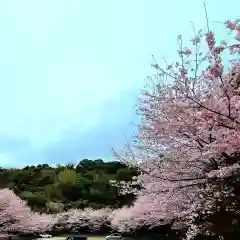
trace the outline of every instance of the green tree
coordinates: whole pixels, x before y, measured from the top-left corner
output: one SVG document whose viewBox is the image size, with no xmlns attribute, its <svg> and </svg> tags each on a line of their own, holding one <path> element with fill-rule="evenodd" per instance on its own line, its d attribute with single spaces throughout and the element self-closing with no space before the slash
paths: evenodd
<svg viewBox="0 0 240 240">
<path fill-rule="evenodd" d="M 46 203 L 47 203 L 47 199 L 43 196 L 39 195 L 33 195 L 26 198 L 26 199 L 28 203 L 29 206 L 36 209 L 37 208 L 41 208 L 45 207 Z"/>
<path fill-rule="evenodd" d="M 76 181 L 76 173 L 75 169 L 70 169 L 64 168 L 66 169 L 61 170 L 59 174 L 58 175 L 58 181 L 62 183 L 70 183 L 74 184 Z"/>
</svg>

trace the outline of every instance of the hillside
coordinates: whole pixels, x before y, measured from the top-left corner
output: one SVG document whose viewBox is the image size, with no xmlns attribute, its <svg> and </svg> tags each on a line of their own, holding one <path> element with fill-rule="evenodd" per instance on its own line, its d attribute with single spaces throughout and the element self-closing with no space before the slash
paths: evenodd
<svg viewBox="0 0 240 240">
<path fill-rule="evenodd" d="M 28 205 L 35 211 L 42 212 L 53 213 L 60 210 L 68 210 L 72 208 L 84 208 L 88 207 L 95 208 L 100 208 L 108 206 L 113 207 L 119 207 L 131 204 L 134 199 L 134 196 L 130 194 L 122 197 L 118 192 L 117 188 L 110 185 L 109 180 L 126 181 L 130 181 L 132 177 L 138 175 L 137 169 L 129 168 L 120 162 L 105 162 L 102 160 L 93 160 L 83 159 L 76 167 L 72 164 L 62 165 L 57 165 L 57 167 L 51 167 L 47 164 L 44 164 L 36 166 L 27 166 L 22 169 L 1 169 L 1 187 L 7 187 L 13 190 L 18 196 L 27 201 Z"/>
</svg>

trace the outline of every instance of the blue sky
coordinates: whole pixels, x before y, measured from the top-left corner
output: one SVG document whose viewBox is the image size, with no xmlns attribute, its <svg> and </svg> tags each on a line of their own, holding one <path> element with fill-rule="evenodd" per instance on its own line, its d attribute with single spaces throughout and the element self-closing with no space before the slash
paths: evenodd
<svg viewBox="0 0 240 240">
<path fill-rule="evenodd" d="M 143 86 L 145 76 L 151 73 L 150 65 L 151 61 L 151 54 L 155 54 L 156 58 L 162 57 L 173 58 L 176 47 L 176 36 L 181 32 L 187 40 L 191 35 L 191 26 L 189 22 L 193 21 L 198 29 L 205 26 L 204 12 L 201 0 L 170 0 L 166 1 L 154 0 L 124 0 L 120 1 L 104 0 L 0 0 L 0 106 L 1 110 L 0 127 L 0 166 L 21 166 L 29 164 L 47 163 L 52 164 L 74 162 L 84 158 L 111 160 L 112 156 L 108 146 L 109 142 L 118 150 L 122 149 L 124 141 L 126 135 L 130 137 L 134 129 L 132 122 L 136 124 L 137 120 L 134 110 L 139 90 Z M 239 4 L 237 0 L 228 1 L 210 0 L 207 2 L 209 19 L 221 21 L 239 16 Z"/>
</svg>

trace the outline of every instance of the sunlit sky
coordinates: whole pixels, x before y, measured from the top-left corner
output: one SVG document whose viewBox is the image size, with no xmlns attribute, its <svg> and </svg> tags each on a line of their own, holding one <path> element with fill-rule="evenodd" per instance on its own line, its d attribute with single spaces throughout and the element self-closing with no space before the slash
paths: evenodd
<svg viewBox="0 0 240 240">
<path fill-rule="evenodd" d="M 154 0 L 123 0 L 119 1 L 107 0 L 0 0 L 0 62 L 1 66 L 0 77 L 0 105 L 1 109 L 0 128 L 0 166 L 20 166 L 44 163 L 52 164 L 74 162 L 84 158 L 109 160 L 113 159 L 109 147 L 109 142 L 118 150 L 122 149 L 126 135 L 130 137 L 134 131 L 133 123 L 137 122 L 134 107 L 136 103 L 139 90 L 143 85 L 145 76 L 153 72 L 150 68 L 151 54 L 155 55 L 157 59 L 162 57 L 173 58 L 176 47 L 176 36 L 181 32 L 187 41 L 191 36 L 192 32 L 190 21 L 193 21 L 197 28 L 204 28 L 206 24 L 202 0 L 170 0 L 166 1 Z M 220 30 L 224 27 L 212 22 L 239 17 L 240 3 L 236 0 L 227 1 L 209 0 L 207 4 L 208 12 L 212 28 Z"/>
</svg>

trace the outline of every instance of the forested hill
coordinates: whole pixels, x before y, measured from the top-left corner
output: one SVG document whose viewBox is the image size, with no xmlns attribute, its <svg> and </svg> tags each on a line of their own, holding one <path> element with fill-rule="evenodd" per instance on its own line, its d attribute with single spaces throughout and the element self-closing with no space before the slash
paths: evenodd
<svg viewBox="0 0 240 240">
<path fill-rule="evenodd" d="M 129 168 L 123 164 L 115 161 L 113 162 L 105 162 L 102 160 L 93 160 L 83 159 L 76 167 L 74 164 L 58 165 L 56 167 L 52 167 L 47 164 L 44 164 L 36 166 L 27 166 L 22 169 L 1 169 L 1 187 L 7 187 L 13 190 L 18 196 L 27 201 L 29 206 L 36 211 L 52 213 L 61 210 L 67 210 L 73 208 L 84 208 L 88 207 L 95 208 L 100 208 L 108 206 L 113 207 L 122 207 L 120 206 L 131 204 L 134 199 L 134 196 L 130 194 L 125 196 L 121 196 L 116 188 L 110 185 L 109 180 L 126 181 L 130 181 L 132 177 L 138 175 L 137 169 Z"/>
</svg>

